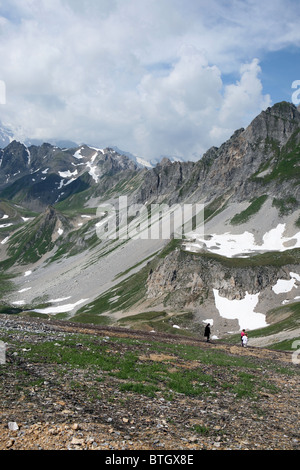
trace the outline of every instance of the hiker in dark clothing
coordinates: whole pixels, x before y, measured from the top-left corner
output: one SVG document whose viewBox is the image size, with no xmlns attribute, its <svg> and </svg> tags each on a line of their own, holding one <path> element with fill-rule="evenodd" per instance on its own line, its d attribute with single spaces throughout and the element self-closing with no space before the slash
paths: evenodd
<svg viewBox="0 0 300 470">
<path fill-rule="evenodd" d="M 207 338 L 207 342 L 209 342 L 210 338 L 210 323 L 208 323 L 205 328 L 204 334 L 204 338 L 205 337 Z"/>
</svg>

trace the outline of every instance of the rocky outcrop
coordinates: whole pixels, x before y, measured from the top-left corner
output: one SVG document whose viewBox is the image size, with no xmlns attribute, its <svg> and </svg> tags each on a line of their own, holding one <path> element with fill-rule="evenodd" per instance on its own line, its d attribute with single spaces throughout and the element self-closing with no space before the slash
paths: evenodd
<svg viewBox="0 0 300 470">
<path fill-rule="evenodd" d="M 196 164 L 192 162 L 172 162 L 165 157 L 156 167 L 146 172 L 143 179 L 141 187 L 135 192 L 135 202 L 140 203 L 150 202 L 159 203 L 167 201 L 170 204 L 177 202 L 181 198 L 184 184 L 191 179 Z"/>
<path fill-rule="evenodd" d="M 209 255 L 196 255 L 178 250 L 171 253 L 162 260 L 154 271 L 149 273 L 147 281 L 147 298 L 159 300 L 177 310 L 189 308 L 193 310 L 205 303 L 208 298 L 213 298 L 213 289 L 217 289 L 220 295 L 230 300 L 240 300 L 245 297 L 245 293 L 256 294 L 268 289 L 275 285 L 279 279 L 290 279 L 289 271 L 297 271 L 298 267 L 294 265 L 280 266 L 265 265 L 259 266 L 252 265 L 245 260 L 222 260 Z"/>
</svg>

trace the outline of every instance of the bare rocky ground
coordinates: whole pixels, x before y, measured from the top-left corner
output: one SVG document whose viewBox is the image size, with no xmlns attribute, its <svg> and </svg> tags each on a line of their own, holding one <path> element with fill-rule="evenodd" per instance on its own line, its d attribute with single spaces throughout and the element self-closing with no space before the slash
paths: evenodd
<svg viewBox="0 0 300 470">
<path fill-rule="evenodd" d="M 299 450 L 299 366 L 292 363 L 291 353 L 279 352 L 254 347 L 242 348 L 238 345 L 207 343 L 201 339 L 134 331 L 130 330 L 79 325 L 51 320 L 46 321 L 0 315 L 0 335 L 8 334 L 6 364 L 0 365 L 1 388 L 0 433 L 0 450 L 152 450 L 156 451 L 171 450 L 195 451 L 204 449 L 211 450 Z M 170 370 L 190 370 L 201 367 L 203 373 L 213 374 L 218 383 L 223 384 L 200 396 L 190 396 L 180 393 L 173 393 L 169 399 L 164 389 L 153 397 L 119 389 L 121 379 L 104 372 L 99 382 L 99 374 L 79 367 L 61 370 L 54 364 L 26 361 L 26 355 L 16 354 L 12 345 L 17 341 L 23 341 L 27 331 L 31 342 L 42 342 L 47 335 L 54 341 L 59 341 L 64 335 L 82 333 L 99 341 L 105 341 L 113 354 L 117 348 L 120 355 L 140 347 L 139 362 L 167 363 Z M 224 384 L 232 379 L 227 367 L 215 366 L 192 359 L 185 360 L 174 355 L 152 350 L 154 344 L 191 344 L 206 352 L 218 350 L 224 351 L 232 358 L 242 357 L 251 359 L 257 367 L 251 371 L 254 381 L 263 381 L 268 384 L 268 388 L 260 390 L 255 398 L 237 398 L 230 387 L 226 388 Z M 112 341 L 115 337 L 136 339 L 138 343 L 120 342 Z M 97 391 L 97 396 L 91 398 L 91 390 Z M 143 341 L 143 350 L 138 340 Z"/>
</svg>

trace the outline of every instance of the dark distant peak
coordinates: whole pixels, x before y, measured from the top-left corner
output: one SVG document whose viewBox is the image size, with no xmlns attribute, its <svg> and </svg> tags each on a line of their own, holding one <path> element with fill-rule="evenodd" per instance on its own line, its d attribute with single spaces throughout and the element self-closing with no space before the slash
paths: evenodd
<svg viewBox="0 0 300 470">
<path fill-rule="evenodd" d="M 35 147 L 43 149 L 46 149 L 53 148 L 53 145 L 47 142 L 42 143 L 44 144 L 38 145 L 33 144 L 28 148 Z"/>
<path fill-rule="evenodd" d="M 3 169 L 5 169 L 5 175 L 12 175 L 24 171 L 28 170 L 30 163 L 31 156 L 29 151 L 27 147 L 23 144 L 15 140 L 13 140 L 3 151 L 3 155 L 1 167 Z"/>
<path fill-rule="evenodd" d="M 24 144 L 16 140 L 14 140 L 8 144 L 6 148 L 6 149 L 10 149 L 10 150 L 12 149 L 27 148 Z"/>
</svg>

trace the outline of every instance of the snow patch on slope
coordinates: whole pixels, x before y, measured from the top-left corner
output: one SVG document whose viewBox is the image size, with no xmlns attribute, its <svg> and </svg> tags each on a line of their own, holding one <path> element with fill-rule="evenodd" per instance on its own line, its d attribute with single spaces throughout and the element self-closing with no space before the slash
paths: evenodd
<svg viewBox="0 0 300 470">
<path fill-rule="evenodd" d="M 215 300 L 215 304 L 221 316 L 222 317 L 228 319 L 237 319 L 241 330 L 243 328 L 251 330 L 268 326 L 266 322 L 266 317 L 264 314 L 255 312 L 255 309 L 258 303 L 259 299 L 259 294 L 250 294 L 246 292 L 244 299 L 238 300 L 230 300 L 226 298 L 219 295 L 219 291 L 217 289 L 213 289 Z"/>
<path fill-rule="evenodd" d="M 286 229 L 286 224 L 278 224 L 277 227 L 265 233 L 263 237 L 262 244 L 256 244 L 254 235 L 247 231 L 241 234 L 232 234 L 228 232 L 223 234 L 215 234 L 211 235 L 209 240 L 205 239 L 205 237 L 200 237 L 197 233 L 193 233 L 192 236 L 194 240 L 184 242 L 183 246 L 186 251 L 195 252 L 203 251 L 203 249 L 229 258 L 246 256 L 260 252 L 275 251 L 279 251 L 281 252 L 293 248 L 300 248 L 300 232 L 290 237 L 283 236 Z"/>
</svg>

